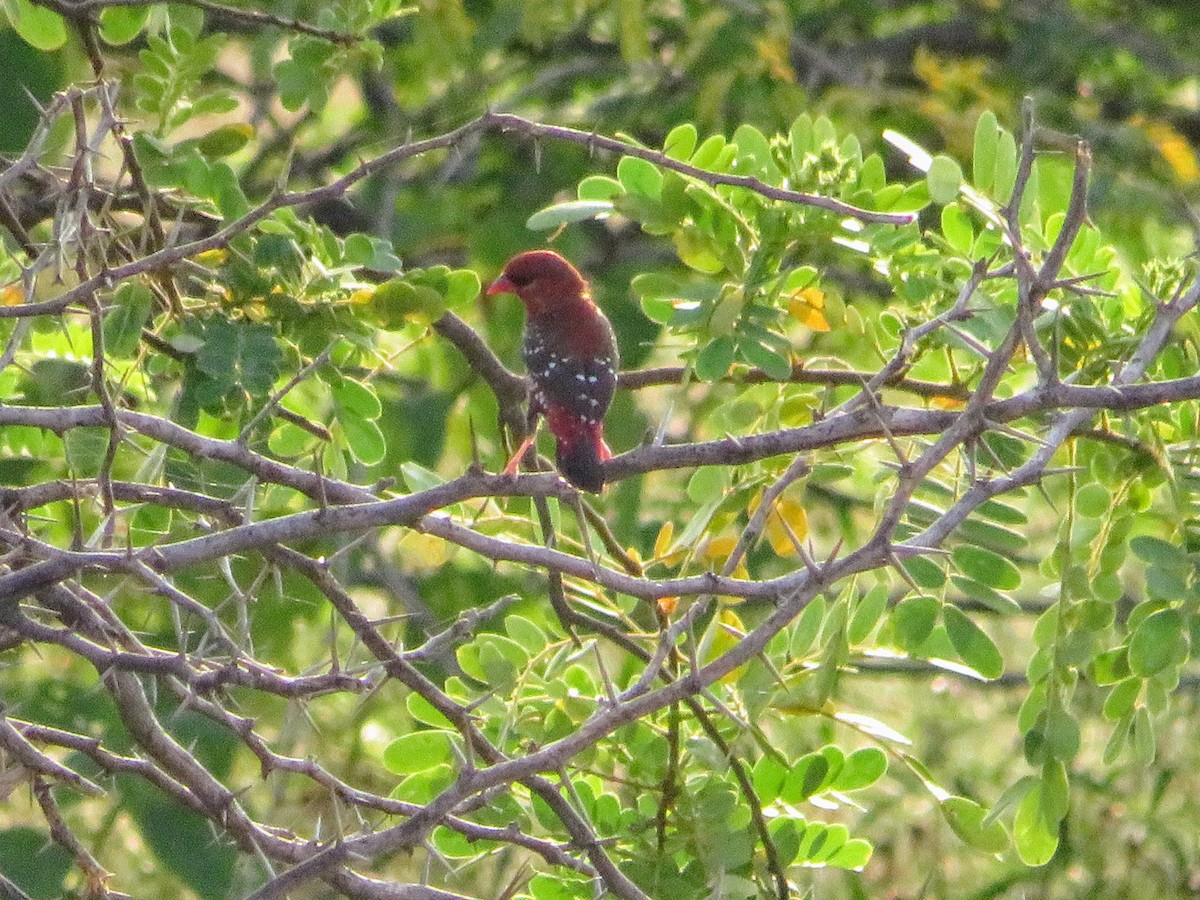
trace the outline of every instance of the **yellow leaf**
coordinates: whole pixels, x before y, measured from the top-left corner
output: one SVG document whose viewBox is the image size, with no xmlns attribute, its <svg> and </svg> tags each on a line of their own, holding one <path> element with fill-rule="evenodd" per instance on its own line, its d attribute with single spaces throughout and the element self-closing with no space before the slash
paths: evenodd
<svg viewBox="0 0 1200 900">
<path fill-rule="evenodd" d="M 7 306 L 16 306 L 23 305 L 24 301 L 24 292 L 22 288 L 19 284 L 14 282 L 0 289 L 0 305 Z"/>
<path fill-rule="evenodd" d="M 374 288 L 360 288 L 349 295 L 348 302 L 354 305 L 361 305 L 369 303 L 372 299 L 374 295 Z"/>
<path fill-rule="evenodd" d="M 210 249 L 197 254 L 194 259 L 196 263 L 209 268 L 214 268 L 224 263 L 228 256 L 228 251 L 221 249 Z"/>
<path fill-rule="evenodd" d="M 797 554 L 796 543 L 803 541 L 808 533 L 808 525 L 806 511 L 800 503 L 790 498 L 784 498 L 777 505 L 768 518 L 766 528 L 768 540 L 774 552 L 781 557 L 789 557 Z"/>
<path fill-rule="evenodd" d="M 660 528 L 654 544 L 653 555 L 656 560 L 665 557 L 670 547 L 674 532 L 674 526 L 673 521 L 666 521 Z"/>
<path fill-rule="evenodd" d="M 825 304 L 825 296 L 823 291 L 816 287 L 808 287 L 794 293 L 789 301 L 788 308 L 791 315 L 811 330 L 819 332 L 828 332 L 830 327 L 823 311 Z"/>
<path fill-rule="evenodd" d="M 1156 121 L 1144 123 L 1143 128 L 1181 183 L 1189 184 L 1200 181 L 1200 161 L 1188 141 L 1170 123 Z"/>
<path fill-rule="evenodd" d="M 444 566 L 448 560 L 448 548 L 445 541 L 436 536 L 417 532 L 407 532 L 400 540 L 397 545 L 398 554 L 404 559 L 405 565 L 419 571 L 432 571 Z"/>
<path fill-rule="evenodd" d="M 737 537 L 730 535 L 712 538 L 707 542 L 702 552 L 703 557 L 709 561 L 728 558 L 737 544 Z"/>
<path fill-rule="evenodd" d="M 752 517 L 755 513 L 761 503 L 763 495 L 763 489 L 760 488 L 755 494 L 750 501 L 747 508 L 747 514 Z"/>
<path fill-rule="evenodd" d="M 679 603 L 679 597 L 675 596 L 658 598 L 657 603 L 660 612 L 665 616 L 669 617 L 675 613 Z"/>
<path fill-rule="evenodd" d="M 915 52 L 913 58 L 913 72 L 934 91 L 939 91 L 945 87 L 945 77 L 941 63 L 937 57 L 922 45 Z"/>
<path fill-rule="evenodd" d="M 960 399 L 940 396 L 932 399 L 933 405 L 939 408 L 948 410 L 959 409 L 965 406 L 965 401 Z"/>
<path fill-rule="evenodd" d="M 768 70 L 772 77 L 778 80 L 791 83 L 796 83 L 795 72 L 791 63 L 788 36 L 781 34 L 759 36 L 754 42 L 756 51 L 759 57 L 766 65 Z"/>
<path fill-rule="evenodd" d="M 811 309 L 805 317 L 801 319 L 802 323 L 812 331 L 821 332 L 828 332 L 830 327 L 822 311 L 815 309 Z"/>
<path fill-rule="evenodd" d="M 823 309 L 825 305 L 825 294 L 819 287 L 811 286 L 800 290 L 797 296 L 814 309 Z"/>
</svg>

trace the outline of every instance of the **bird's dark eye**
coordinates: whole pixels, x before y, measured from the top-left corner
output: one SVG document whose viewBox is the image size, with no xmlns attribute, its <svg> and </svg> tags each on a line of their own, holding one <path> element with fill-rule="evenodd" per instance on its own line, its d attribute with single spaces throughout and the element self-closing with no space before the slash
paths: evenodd
<svg viewBox="0 0 1200 900">
<path fill-rule="evenodd" d="M 532 275 L 528 273 L 514 273 L 508 275 L 508 280 L 515 286 L 519 288 L 527 286 L 537 279 Z"/>
</svg>

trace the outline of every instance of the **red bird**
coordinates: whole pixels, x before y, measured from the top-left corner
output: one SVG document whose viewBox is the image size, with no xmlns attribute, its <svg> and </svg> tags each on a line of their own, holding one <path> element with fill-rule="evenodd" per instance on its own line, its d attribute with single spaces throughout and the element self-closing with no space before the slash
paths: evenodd
<svg viewBox="0 0 1200 900">
<path fill-rule="evenodd" d="M 612 325 L 592 299 L 587 281 L 566 259 L 551 250 L 537 250 L 520 253 L 508 261 L 502 274 L 486 289 L 489 296 L 511 292 L 523 301 L 527 314 L 522 355 L 532 381 L 529 412 L 530 434 L 504 470 L 513 475 L 522 456 L 534 440 L 538 418 L 544 415 L 555 438 L 557 468 L 570 483 L 582 489 L 599 494 L 604 484 L 603 462 L 613 456 L 603 439 L 603 420 L 615 390 L 618 356 Z"/>
</svg>

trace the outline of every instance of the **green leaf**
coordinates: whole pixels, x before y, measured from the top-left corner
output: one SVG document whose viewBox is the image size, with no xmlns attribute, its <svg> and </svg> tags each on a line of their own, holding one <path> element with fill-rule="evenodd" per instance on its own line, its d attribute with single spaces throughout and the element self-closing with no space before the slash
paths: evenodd
<svg viewBox="0 0 1200 900">
<path fill-rule="evenodd" d="M 696 374 L 699 379 L 706 382 L 714 382 L 725 376 L 734 360 L 735 344 L 733 337 L 723 336 L 710 341 L 699 353 L 696 358 L 695 369 Z"/>
<path fill-rule="evenodd" d="M 730 478 L 728 470 L 722 467 L 709 466 L 697 468 L 689 479 L 686 490 L 688 498 L 692 503 L 699 505 L 715 502 L 720 503 L 730 486 Z"/>
<path fill-rule="evenodd" d="M 299 109 L 309 97 L 310 83 L 313 78 L 311 71 L 294 59 L 284 59 L 275 66 L 274 72 L 278 94 L 281 103 L 286 110 L 293 112 Z"/>
<path fill-rule="evenodd" d="M 873 845 L 867 840 L 860 838 L 854 838 L 847 841 L 831 856 L 826 861 L 827 865 L 838 868 L 857 871 L 863 869 L 869 861 L 873 851 Z"/>
<path fill-rule="evenodd" d="M 778 797 L 788 773 L 787 768 L 771 754 L 765 754 L 755 764 L 752 774 L 752 779 L 756 795 L 763 806 L 770 804 Z"/>
<path fill-rule="evenodd" d="M 996 522 L 1009 525 L 1021 525 L 1027 523 L 1027 515 L 1017 508 L 996 500 L 988 500 L 979 506 L 977 511 L 982 516 Z"/>
<path fill-rule="evenodd" d="M 844 825 L 840 823 L 829 825 L 820 848 L 814 845 L 810 852 L 810 857 L 813 861 L 828 865 L 829 861 L 847 842 L 849 835 L 849 829 Z"/>
<path fill-rule="evenodd" d="M 663 151 L 666 156 L 679 161 L 687 161 L 696 147 L 698 136 L 696 127 L 690 123 L 684 123 L 674 127 L 668 134 L 663 142 Z"/>
<path fill-rule="evenodd" d="M 828 789 L 844 768 L 846 756 L 838 746 L 830 744 L 820 749 L 820 754 L 825 757 L 828 763 L 828 768 L 826 774 L 818 788 L 821 792 Z"/>
<path fill-rule="evenodd" d="M 1130 670 L 1134 675 L 1146 677 L 1161 671 L 1178 659 L 1181 650 L 1186 651 L 1185 619 L 1178 609 L 1168 608 L 1150 615 L 1138 625 L 1130 641 L 1128 656 Z"/>
<path fill-rule="evenodd" d="M 672 242 L 681 261 L 690 268 L 707 275 L 713 275 L 722 272 L 726 267 L 715 248 L 711 239 L 698 233 L 694 227 L 672 233 Z"/>
<path fill-rule="evenodd" d="M 984 825 L 988 813 L 987 809 L 967 798 L 953 795 L 940 803 L 941 812 L 957 836 L 969 846 L 987 853 L 998 854 L 1007 849 L 1009 844 L 1009 836 L 1002 824 L 996 820 Z"/>
<path fill-rule="evenodd" d="M 1058 831 L 1057 822 L 1048 821 L 1042 810 L 1042 790 L 1040 785 L 1027 792 L 1018 808 L 1013 827 L 1013 837 L 1020 858 L 1027 866 L 1043 866 L 1053 857 L 1058 845 Z"/>
<path fill-rule="evenodd" d="M 802 171 L 806 160 L 806 156 L 815 150 L 814 124 L 810 116 L 804 113 L 794 120 L 789 129 L 789 145 L 792 159 L 793 171 L 798 174 Z"/>
<path fill-rule="evenodd" d="M 1028 546 L 1028 539 L 1023 533 L 982 519 L 968 518 L 958 528 L 956 534 L 967 542 L 1000 552 L 1015 554 L 1022 552 Z"/>
<path fill-rule="evenodd" d="M 993 199 L 1002 204 L 1007 203 L 1011 196 L 1015 185 L 1018 159 L 1015 139 L 1011 133 L 1002 129 L 999 134 L 996 150 L 995 169 L 993 180 Z"/>
<path fill-rule="evenodd" d="M 1069 784 L 1066 767 L 1062 761 L 1052 759 L 1046 761 L 1042 768 L 1041 789 L 1041 802 L 1043 814 L 1048 822 L 1061 822 L 1066 816 L 1069 809 Z"/>
<path fill-rule="evenodd" d="M 200 193 L 211 198 L 215 203 L 219 212 L 226 221 L 239 219 L 249 211 L 250 205 L 233 170 L 227 163 L 217 162 L 209 168 L 207 189 Z"/>
<path fill-rule="evenodd" d="M 831 785 L 832 789 L 843 792 L 848 792 L 862 789 L 876 782 L 888 769 L 887 755 L 878 747 L 866 747 L 854 751 L 847 757 L 841 770 Z"/>
<path fill-rule="evenodd" d="M 440 765 L 452 764 L 455 759 L 453 744 L 456 734 L 448 730 L 429 729 L 400 736 L 390 743 L 383 753 L 383 762 L 388 770 L 396 774 L 407 775 L 428 770 Z"/>
<path fill-rule="evenodd" d="M 392 795 L 395 799 L 405 802 L 427 804 L 454 781 L 454 770 L 449 764 L 443 764 L 426 770 L 405 776 L 399 785 L 393 790 Z"/>
<path fill-rule="evenodd" d="M 232 386 L 239 385 L 255 397 L 269 394 L 279 374 L 283 354 L 276 343 L 271 326 L 217 319 L 209 323 L 204 333 L 205 344 L 194 357 L 196 368 L 219 383 Z"/>
<path fill-rule="evenodd" d="M 1013 599 L 971 578 L 955 574 L 951 578 L 952 583 L 968 598 L 978 601 L 996 612 L 1003 614 L 1020 614 L 1022 610 L 1021 606 Z"/>
<path fill-rule="evenodd" d="M 826 601 L 820 597 L 816 597 L 807 604 L 796 620 L 789 645 L 789 651 L 793 657 L 798 658 L 804 657 L 814 642 L 820 630 L 826 611 Z"/>
<path fill-rule="evenodd" d="M 21 38 L 36 49 L 44 51 L 54 51 L 63 46 L 67 39 L 67 28 L 62 16 L 45 7 L 36 6 L 28 0 L 5 0 L 5 10 L 14 29 Z"/>
<path fill-rule="evenodd" d="M 800 841 L 797 858 L 806 863 L 814 862 L 816 857 L 824 847 L 829 826 L 818 822 L 811 822 L 805 829 Z"/>
<path fill-rule="evenodd" d="M 582 201 L 611 201 L 620 196 L 624 191 L 621 182 L 608 176 L 595 175 L 584 178 L 579 184 L 577 190 L 578 199 Z"/>
<path fill-rule="evenodd" d="M 614 206 L 612 201 L 578 200 L 560 203 L 547 207 L 531 215 L 526 222 L 526 227 L 531 230 L 540 231 L 552 230 L 562 226 L 604 216 L 612 212 Z"/>
<path fill-rule="evenodd" d="M 357 461 L 367 466 L 376 465 L 382 461 L 386 455 L 387 443 L 382 431 L 375 422 L 348 411 L 342 411 L 338 418 L 345 436 L 347 448 Z"/>
<path fill-rule="evenodd" d="M 931 200 L 941 205 L 950 204 L 956 199 L 963 180 L 963 174 L 960 166 L 955 160 L 943 154 L 934 156 L 926 176 L 926 180 Z"/>
<path fill-rule="evenodd" d="M 943 619 L 948 637 L 961 660 L 985 678 L 992 679 L 999 677 L 1003 672 L 1003 659 L 991 638 L 976 625 L 973 620 L 956 607 L 947 604 L 943 609 Z"/>
<path fill-rule="evenodd" d="M 942 233 L 952 248 L 965 256 L 970 254 L 975 236 L 973 228 L 968 218 L 957 204 L 949 203 L 943 207 L 941 218 Z"/>
<path fill-rule="evenodd" d="M 1129 670 L 1126 647 L 1119 647 L 1096 655 L 1092 661 L 1092 677 L 1096 684 L 1101 685 L 1113 684 L 1129 676 Z"/>
<path fill-rule="evenodd" d="M 952 559 L 960 571 L 983 584 L 999 590 L 1013 590 L 1021 586 L 1021 572 L 1014 563 L 1002 556 L 989 550 L 977 546 L 963 545 L 955 548 L 952 553 Z"/>
<path fill-rule="evenodd" d="M 661 199 L 663 176 L 656 166 L 645 160 L 635 157 L 626 156 L 620 160 L 617 170 L 617 177 L 627 193 L 655 200 Z"/>
<path fill-rule="evenodd" d="M 893 611 L 891 617 L 892 629 L 898 646 L 908 652 L 913 652 L 928 638 L 932 631 L 941 605 L 935 598 L 926 596 L 909 597 L 900 602 Z"/>
<path fill-rule="evenodd" d="M 778 858 L 781 865 L 786 868 L 795 860 L 798 853 L 804 826 L 804 818 L 788 818 L 783 816 L 768 820 L 768 830 L 776 849 Z"/>
<path fill-rule="evenodd" d="M 1019 779 L 1005 790 L 993 805 L 991 809 L 981 822 L 982 827 L 987 827 L 1014 807 L 1018 805 L 1028 791 L 1037 786 L 1039 780 L 1030 774 Z"/>
<path fill-rule="evenodd" d="M 551 641 L 544 630 L 529 619 L 516 614 L 510 614 L 505 619 L 505 629 L 509 636 L 531 654 L 537 654 L 546 649 Z"/>
<path fill-rule="evenodd" d="M 792 365 L 787 356 L 759 341 L 751 339 L 739 341 L 737 345 L 737 353 L 740 358 L 754 366 L 758 367 L 770 378 L 776 381 L 787 381 L 792 375 Z"/>
<path fill-rule="evenodd" d="M 760 130 L 752 125 L 743 123 L 735 131 L 732 141 L 739 149 L 739 169 L 755 176 L 769 184 L 778 183 L 781 175 L 773 157 L 768 139 Z"/>
<path fill-rule="evenodd" d="M 413 719 L 423 724 L 437 728 L 443 728 L 448 729 L 452 723 L 423 696 L 415 692 L 409 694 L 406 700 L 406 707 Z"/>
<path fill-rule="evenodd" d="M 140 342 L 142 329 L 149 321 L 153 307 L 153 294 L 147 286 L 137 281 L 126 281 L 120 285 L 114 296 L 114 306 L 104 317 L 102 329 L 105 355 L 116 357 L 130 357 L 136 354 Z"/>
<path fill-rule="evenodd" d="M 888 601 L 888 591 L 886 586 L 882 584 L 876 584 L 856 606 L 848 628 L 847 635 L 848 641 L 852 644 L 857 644 L 863 642 L 873 630 L 886 610 Z"/>
<path fill-rule="evenodd" d="M 829 771 L 829 760 L 820 753 L 810 753 L 798 760 L 789 772 L 780 791 L 781 798 L 787 803 L 797 803 L 811 796 L 821 788 Z"/>
<path fill-rule="evenodd" d="M 1142 679 L 1131 677 L 1116 683 L 1112 688 L 1103 705 L 1103 713 L 1106 719 L 1116 721 L 1131 713 L 1142 688 Z"/>
<path fill-rule="evenodd" d="M 141 32 L 151 12 L 151 7 L 148 5 L 139 7 L 110 7 L 102 9 L 100 13 L 100 35 L 105 42 L 111 45 L 122 45 L 131 41 Z"/>
<path fill-rule="evenodd" d="M 1141 706 L 1134 711 L 1130 731 L 1131 746 L 1133 759 L 1141 765 L 1148 766 L 1154 762 L 1156 751 L 1153 721 L 1150 716 L 1150 712 L 1147 706 Z"/>
<path fill-rule="evenodd" d="M 709 319 L 708 326 L 709 331 L 714 337 L 731 335 L 745 307 L 746 299 L 744 291 L 725 292 L 718 301 Z"/>
<path fill-rule="evenodd" d="M 638 297 L 670 300 L 682 296 L 682 287 L 676 279 L 659 272 L 647 272 L 635 276 L 630 283 L 631 289 Z"/>
<path fill-rule="evenodd" d="M 1046 750 L 1050 758 L 1067 762 L 1074 758 L 1080 746 L 1080 727 L 1075 718 L 1063 709 L 1053 710 L 1047 717 L 1043 734 Z"/>
<path fill-rule="evenodd" d="M 1129 542 L 1130 549 L 1141 559 L 1147 563 L 1156 564 L 1168 569 L 1187 570 L 1190 566 L 1190 561 L 1184 550 L 1178 546 L 1153 536 L 1141 535 L 1132 538 Z"/>
<path fill-rule="evenodd" d="M 445 483 L 444 479 L 435 472 L 414 462 L 405 462 L 400 465 L 401 473 L 408 488 L 413 493 L 432 489 Z"/>
<path fill-rule="evenodd" d="M 72 428 L 64 437 L 66 459 L 73 476 L 79 478 L 90 478 L 97 476 L 106 456 L 109 442 L 109 430 L 99 426 Z"/>
<path fill-rule="evenodd" d="M 481 283 L 477 273 L 469 269 L 460 269 L 452 271 L 447 275 L 446 282 L 445 302 L 448 307 L 453 308 L 468 302 L 472 300 L 479 295 L 481 288 Z"/>
<path fill-rule="evenodd" d="M 901 565 L 905 571 L 919 587 L 928 590 L 938 590 L 945 584 L 946 576 L 941 566 L 927 557 L 921 556 L 914 556 L 903 561 Z"/>
<path fill-rule="evenodd" d="M 974 146 L 972 162 L 973 182 L 975 187 L 985 194 L 992 188 L 995 178 L 995 164 L 1000 133 L 996 116 L 991 110 L 982 113 L 977 121 L 974 137 Z"/>
<path fill-rule="evenodd" d="M 516 673 L 528 667 L 530 658 L 529 653 L 516 641 L 498 634 L 487 633 L 480 636 L 476 642 L 479 648 L 480 665 L 486 677 L 494 688 L 499 682 L 511 679 L 510 671 Z"/>
<path fill-rule="evenodd" d="M 378 419 L 382 412 L 382 407 L 374 389 L 370 386 L 350 378 L 340 377 L 331 381 L 330 390 L 335 404 L 342 409 L 362 418 L 373 420 Z"/>
<path fill-rule="evenodd" d="M 268 439 L 268 446 L 272 453 L 280 457 L 296 457 L 308 452 L 316 439 L 314 435 L 302 428 L 290 422 L 285 421 L 274 428 Z"/>
<path fill-rule="evenodd" d="M 651 321 L 663 325 L 670 324 L 675 314 L 675 304 L 669 299 L 644 295 L 641 300 L 641 307 L 644 314 Z"/>
<path fill-rule="evenodd" d="M 200 138 L 197 144 L 197 149 L 208 158 L 217 158 L 231 155 L 244 147 L 254 137 L 254 128 L 247 123 L 231 123 L 219 127 Z"/>
<path fill-rule="evenodd" d="M 1075 508 L 1078 514 L 1085 518 L 1099 518 L 1108 513 L 1112 503 L 1112 495 L 1108 488 L 1098 483 L 1090 483 L 1082 487 L 1076 492 L 1075 501 Z"/>
</svg>

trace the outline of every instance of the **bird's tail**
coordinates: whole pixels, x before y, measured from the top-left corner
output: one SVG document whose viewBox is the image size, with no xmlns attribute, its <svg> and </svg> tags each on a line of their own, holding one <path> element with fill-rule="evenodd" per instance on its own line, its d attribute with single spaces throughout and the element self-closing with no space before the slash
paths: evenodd
<svg viewBox="0 0 1200 900">
<path fill-rule="evenodd" d="M 556 436 L 556 460 L 558 469 L 568 481 L 580 489 L 599 494 L 604 484 L 603 462 L 612 458 L 612 453 L 603 439 L 601 424 L 589 425 L 574 434 Z"/>
</svg>

